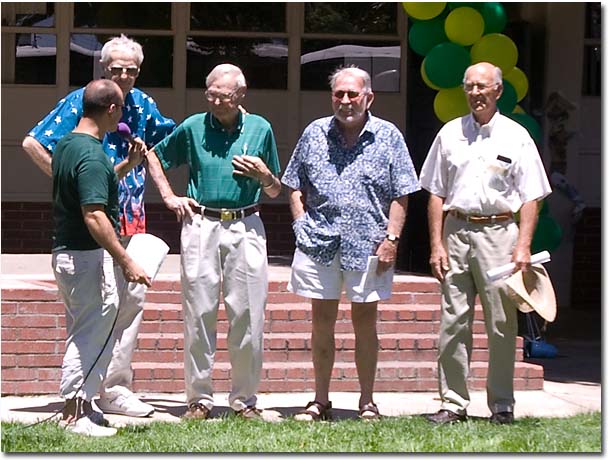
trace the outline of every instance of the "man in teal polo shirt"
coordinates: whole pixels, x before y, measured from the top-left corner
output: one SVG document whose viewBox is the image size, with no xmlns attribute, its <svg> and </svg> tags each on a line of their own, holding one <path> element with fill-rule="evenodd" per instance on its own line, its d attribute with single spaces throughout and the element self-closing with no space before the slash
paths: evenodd
<svg viewBox="0 0 610 460">
<path fill-rule="evenodd" d="M 211 111 L 190 116 L 170 135 L 153 148 L 155 155 L 150 156 L 149 171 L 158 188 L 165 203 L 182 222 L 181 243 L 181 274 L 185 335 L 185 381 L 187 404 L 186 418 L 207 419 L 214 404 L 211 374 L 216 346 L 216 324 L 222 286 L 225 307 L 230 326 L 227 340 L 232 368 L 232 387 L 229 397 L 229 405 L 239 416 L 249 419 L 261 417 L 260 410 L 256 408 L 256 393 L 260 380 L 262 364 L 264 312 L 267 296 L 267 255 L 265 230 L 258 211 L 258 203 L 262 189 L 271 199 L 279 195 L 282 186 L 277 177 L 280 171 L 275 139 L 269 122 L 257 115 L 241 113 L 239 107 L 246 94 L 246 79 L 239 68 L 230 64 L 222 64 L 215 67 L 206 78 L 206 96 Z M 189 166 L 189 178 L 186 197 L 176 197 L 162 170 L 184 165 Z"/>
</svg>

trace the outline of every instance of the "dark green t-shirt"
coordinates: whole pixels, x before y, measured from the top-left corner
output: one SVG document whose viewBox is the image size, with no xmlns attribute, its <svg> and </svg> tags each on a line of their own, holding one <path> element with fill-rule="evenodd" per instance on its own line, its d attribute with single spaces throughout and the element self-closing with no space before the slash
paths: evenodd
<svg viewBox="0 0 610 460">
<path fill-rule="evenodd" d="M 89 135 L 80 133 L 69 133 L 57 145 L 52 158 L 53 186 L 53 212 L 55 224 L 54 249 L 87 250 L 96 249 L 100 247 L 88 231 L 82 213 L 81 206 L 95 204 L 104 205 L 106 214 L 118 234 L 119 225 L 118 216 L 118 179 L 112 164 L 103 149 L 101 141 Z"/>
</svg>

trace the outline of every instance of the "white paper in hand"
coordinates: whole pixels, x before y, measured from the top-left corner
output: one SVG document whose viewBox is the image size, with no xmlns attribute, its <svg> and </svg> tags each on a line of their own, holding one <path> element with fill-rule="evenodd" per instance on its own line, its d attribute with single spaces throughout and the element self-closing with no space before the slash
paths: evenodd
<svg viewBox="0 0 610 460">
<path fill-rule="evenodd" d="M 169 246 L 161 239 L 151 234 L 136 234 L 131 237 L 126 249 L 126 251 L 133 260 L 144 269 L 145 273 L 153 280 L 157 274 L 169 250 Z"/>
<path fill-rule="evenodd" d="M 360 285 L 354 287 L 354 290 L 357 294 L 367 296 L 365 295 L 371 291 L 378 290 L 387 284 L 390 279 L 390 284 L 393 277 L 393 269 L 389 269 L 380 275 L 377 274 L 377 269 L 379 261 L 379 257 L 377 255 L 368 257 L 366 272 L 361 281 Z"/>
</svg>

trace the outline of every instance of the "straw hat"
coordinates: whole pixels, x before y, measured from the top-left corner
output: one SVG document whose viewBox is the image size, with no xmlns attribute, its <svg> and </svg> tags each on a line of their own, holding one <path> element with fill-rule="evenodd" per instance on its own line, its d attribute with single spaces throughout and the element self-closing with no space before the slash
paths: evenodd
<svg viewBox="0 0 610 460">
<path fill-rule="evenodd" d="M 532 265 L 530 269 L 526 272 L 520 271 L 516 272 L 509 277 L 505 281 L 508 293 L 515 302 L 518 309 L 525 313 L 535 311 L 543 318 L 549 322 L 555 321 L 557 306 L 555 292 L 548 274 L 543 265 Z"/>
</svg>

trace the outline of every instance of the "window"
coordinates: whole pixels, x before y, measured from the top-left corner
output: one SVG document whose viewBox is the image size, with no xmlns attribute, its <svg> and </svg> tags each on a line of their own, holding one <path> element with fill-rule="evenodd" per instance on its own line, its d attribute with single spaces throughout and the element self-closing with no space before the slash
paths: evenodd
<svg viewBox="0 0 610 460">
<path fill-rule="evenodd" d="M 249 88 L 260 89 L 286 89 L 288 80 L 288 35 L 286 31 L 286 3 L 202 3 L 190 3 L 190 28 L 187 40 L 187 88 L 204 88 L 206 75 L 217 65 L 226 62 L 236 65 L 243 70 Z M 231 36 L 219 36 L 220 31 L 230 31 L 235 33 Z"/>
<path fill-rule="evenodd" d="M 400 69 L 401 49 L 397 26 L 397 10 L 399 3 L 312 3 L 305 3 L 304 36 L 301 45 L 301 90 L 329 90 L 328 77 L 338 66 L 356 65 L 371 74 L 373 91 L 400 92 Z M 331 34 L 345 36 L 340 39 L 330 39 L 325 37 Z"/>
<path fill-rule="evenodd" d="M 151 4 L 141 3 L 113 2 L 74 2 L 74 27 L 93 28 L 104 28 L 123 29 L 127 28 L 138 29 L 160 29 L 171 30 L 171 3 L 157 3 Z"/>
<path fill-rule="evenodd" d="M 191 3 L 191 11 L 190 24 L 191 30 L 228 31 L 267 32 L 286 32 L 286 10 L 285 3 L 245 3 L 225 2 L 221 3 L 207 2 L 201 3 Z"/>
<path fill-rule="evenodd" d="M 173 37 L 165 36 L 139 36 L 130 34 L 129 37 L 139 43 L 144 48 L 144 59 L 137 81 L 137 87 L 171 87 L 173 74 Z M 121 34 L 118 32 L 112 35 L 102 34 L 72 34 L 70 45 L 70 86 L 83 86 L 93 79 L 102 77 L 102 69 L 99 62 L 101 58 L 101 50 L 105 42 L 112 37 Z"/>
<path fill-rule="evenodd" d="M 601 96 L 601 73 L 602 59 L 601 34 L 602 24 L 601 3 L 586 3 L 585 26 L 585 42 L 583 64 L 584 64 L 583 73 L 583 95 L 594 96 Z"/>
<path fill-rule="evenodd" d="M 244 73 L 249 88 L 287 89 L 288 69 L 287 61 L 288 49 L 287 39 L 247 38 L 199 37 L 188 37 L 187 42 L 187 88 L 203 88 L 205 84 L 205 78 L 216 65 L 223 63 L 231 63 L 241 68 Z"/>
<path fill-rule="evenodd" d="M 2 7 L 2 83 L 31 84 L 54 84 L 56 80 L 56 45 L 55 12 L 54 3 L 13 3 L 3 2 Z"/>
</svg>

